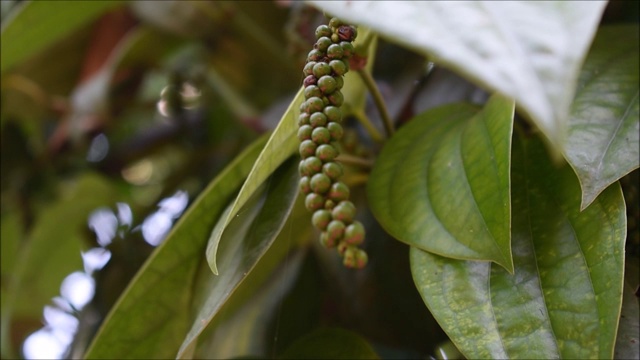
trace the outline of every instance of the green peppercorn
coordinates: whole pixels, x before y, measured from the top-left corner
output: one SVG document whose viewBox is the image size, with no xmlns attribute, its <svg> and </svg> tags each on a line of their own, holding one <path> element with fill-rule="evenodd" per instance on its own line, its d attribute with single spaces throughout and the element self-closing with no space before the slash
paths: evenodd
<svg viewBox="0 0 640 360">
<path fill-rule="evenodd" d="M 301 113 L 307 113 L 308 111 L 308 105 L 306 101 L 305 101 L 300 104 L 299 109 Z"/>
<path fill-rule="evenodd" d="M 342 76 L 334 76 L 334 78 L 336 82 L 336 89 L 341 90 L 344 84 L 344 80 Z"/>
<path fill-rule="evenodd" d="M 327 125 L 327 129 L 330 133 L 331 141 L 339 141 L 343 136 L 343 129 L 341 125 L 339 123 L 335 122 L 329 122 Z"/>
<path fill-rule="evenodd" d="M 312 216 L 312 224 L 317 228 L 321 230 L 325 230 L 330 221 L 332 220 L 330 211 L 324 210 L 325 209 L 321 209 L 315 211 Z"/>
<path fill-rule="evenodd" d="M 324 107 L 325 107 L 322 99 L 318 97 L 311 97 L 306 101 L 307 105 L 307 111 L 309 114 L 313 114 L 317 112 L 322 112 Z"/>
<path fill-rule="evenodd" d="M 347 66 L 345 61 L 341 60 L 331 60 L 329 64 L 330 67 L 334 74 L 340 76 L 344 75 L 347 71 Z"/>
<path fill-rule="evenodd" d="M 309 123 L 310 116 L 309 114 L 303 111 L 302 110 L 300 116 L 299 114 L 298 122 L 298 126 L 308 125 L 310 122 Z M 305 104 L 304 101 L 303 104 Z"/>
<path fill-rule="evenodd" d="M 331 187 L 328 194 L 329 199 L 337 203 L 339 203 L 348 199 L 350 195 L 350 191 L 347 185 L 342 182 L 334 182 Z M 323 167 L 323 173 L 324 171 L 324 165 Z"/>
<path fill-rule="evenodd" d="M 326 163 L 332 161 L 338 156 L 338 152 L 336 148 L 333 146 L 329 144 L 322 144 L 316 148 L 316 156 L 324 162 Z"/>
<path fill-rule="evenodd" d="M 337 246 L 337 250 L 340 255 L 343 257 L 346 251 L 350 246 L 346 243 L 344 241 L 340 241 Z"/>
<path fill-rule="evenodd" d="M 321 51 L 326 51 L 328 47 L 332 44 L 332 42 L 330 38 L 326 36 L 324 36 L 319 38 L 314 46 L 314 48 L 315 48 Z"/>
<path fill-rule="evenodd" d="M 312 140 L 305 140 L 300 143 L 299 150 L 299 152 L 302 158 L 305 159 L 309 157 L 314 155 L 318 147 Z"/>
<path fill-rule="evenodd" d="M 342 24 L 342 23 L 338 18 L 334 17 L 330 19 L 329 23 L 329 27 L 331 28 L 338 29 Z"/>
<path fill-rule="evenodd" d="M 312 97 L 322 97 L 323 93 L 319 87 L 315 85 L 312 85 L 305 87 L 304 92 L 305 99 L 308 99 Z"/>
<path fill-rule="evenodd" d="M 332 35 L 332 32 L 329 26 L 325 25 L 321 25 L 316 28 L 315 33 L 316 39 L 320 39 L 322 37 L 327 37 Z"/>
<path fill-rule="evenodd" d="M 304 171 L 310 176 L 321 172 L 323 165 L 322 161 L 318 158 L 314 156 L 310 156 L 301 162 L 304 163 Z"/>
<path fill-rule="evenodd" d="M 347 223 L 351 223 L 355 216 L 356 210 L 354 204 L 350 201 L 344 200 L 346 201 L 342 201 L 335 206 L 332 211 L 332 215 L 335 220 L 339 220 Z"/>
<path fill-rule="evenodd" d="M 304 165 L 304 160 L 302 160 L 299 164 L 298 168 L 300 176 L 306 176 L 313 175 L 308 172 L 306 167 Z"/>
<path fill-rule="evenodd" d="M 322 172 L 326 175 L 331 179 L 335 181 L 340 178 L 343 174 L 343 169 L 341 164 L 336 162 L 331 161 L 333 162 L 328 162 L 323 165 L 322 168 Z M 339 199 L 342 200 L 346 200 L 344 199 Z"/>
<path fill-rule="evenodd" d="M 343 255 L 343 263 L 345 267 L 350 268 L 354 268 L 356 264 L 355 255 L 355 250 L 357 250 L 353 247 L 349 246 L 345 248 Z"/>
<path fill-rule="evenodd" d="M 298 139 L 301 141 L 307 140 L 312 138 L 312 134 L 313 128 L 309 125 L 302 125 L 301 127 L 300 125 L 297 135 Z"/>
<path fill-rule="evenodd" d="M 328 47 L 328 48 L 326 52 L 327 57 L 331 59 L 341 59 L 343 56 L 343 52 L 342 47 L 338 44 L 333 44 Z M 317 59 L 312 59 L 315 60 Z"/>
<path fill-rule="evenodd" d="M 332 93 L 336 90 L 337 86 L 337 84 L 335 80 L 332 76 L 326 75 L 318 79 L 317 83 L 318 87 L 321 91 L 323 93 L 327 95 Z"/>
<path fill-rule="evenodd" d="M 350 57 L 355 53 L 355 49 L 352 43 L 348 41 L 344 41 L 340 42 L 340 44 L 341 48 L 342 46 L 344 56 L 348 58 L 349 57 Z M 326 47 L 324 50 L 326 51 Z"/>
<path fill-rule="evenodd" d="M 308 53 L 307 60 L 310 61 L 318 61 L 324 57 L 325 56 L 324 52 L 321 51 L 317 49 L 313 49 Z"/>
<path fill-rule="evenodd" d="M 310 193 L 311 192 L 310 183 L 310 177 L 308 176 L 302 176 L 299 182 L 299 187 L 300 189 L 305 195 Z"/>
<path fill-rule="evenodd" d="M 334 43 L 339 43 L 340 41 L 339 35 L 335 33 L 334 32 L 331 36 L 331 41 Z"/>
<path fill-rule="evenodd" d="M 324 62 L 318 62 L 314 65 L 313 70 L 313 75 L 318 79 L 326 75 L 330 74 L 332 70 L 329 64 L 328 64 Z"/>
<path fill-rule="evenodd" d="M 324 113 L 318 112 L 316 112 L 309 117 L 310 124 L 313 128 L 322 127 L 326 126 L 327 122 L 327 117 Z"/>
<path fill-rule="evenodd" d="M 308 194 L 307 194 L 305 198 L 305 207 L 310 211 L 314 211 L 322 208 L 323 204 L 324 206 L 325 199 L 322 195 L 312 192 Z"/>
<path fill-rule="evenodd" d="M 357 246 L 363 243 L 365 235 L 365 229 L 363 225 L 359 221 L 355 221 L 349 225 L 345 228 L 344 239 L 345 242 L 351 245 Z"/>
<path fill-rule="evenodd" d="M 331 240 L 327 232 L 323 232 L 320 237 L 320 242 L 323 246 L 327 248 L 331 248 L 335 247 L 337 243 L 336 242 L 335 240 Z"/>
<path fill-rule="evenodd" d="M 330 200 L 326 200 L 325 203 L 324 207 L 325 209 L 330 211 L 331 210 L 335 207 L 335 203 L 332 200 L 328 199 Z"/>
<path fill-rule="evenodd" d="M 331 140 L 331 135 L 329 131 L 326 127 L 316 127 L 316 128 L 312 130 L 311 137 L 312 141 L 319 145 L 322 144 L 328 144 Z"/>
<path fill-rule="evenodd" d="M 333 243 L 338 243 L 342 238 L 344 234 L 344 231 L 346 227 L 344 223 L 342 221 L 336 220 L 332 220 L 328 225 L 326 231 L 327 229 L 328 239 Z"/>
<path fill-rule="evenodd" d="M 323 111 L 327 118 L 329 122 L 340 122 L 342 118 L 341 110 L 338 107 L 334 106 L 326 106 Z"/>
<path fill-rule="evenodd" d="M 330 103 L 335 106 L 338 107 L 342 105 L 344 101 L 344 98 L 342 94 L 339 90 L 337 90 L 327 96 L 329 100 Z"/>
<path fill-rule="evenodd" d="M 364 268 L 368 262 L 368 256 L 367 254 L 364 250 L 357 248 L 355 250 L 355 264 L 354 268 L 359 269 Z"/>
<path fill-rule="evenodd" d="M 311 177 L 310 184 L 312 191 L 318 194 L 323 194 L 327 192 L 331 186 L 331 180 L 325 175 L 321 173 L 317 173 Z"/>
<path fill-rule="evenodd" d="M 306 63 L 303 69 L 303 73 L 305 76 L 312 75 L 313 73 L 312 68 L 313 70 L 313 66 L 317 63 L 314 61 L 310 61 Z"/>
</svg>

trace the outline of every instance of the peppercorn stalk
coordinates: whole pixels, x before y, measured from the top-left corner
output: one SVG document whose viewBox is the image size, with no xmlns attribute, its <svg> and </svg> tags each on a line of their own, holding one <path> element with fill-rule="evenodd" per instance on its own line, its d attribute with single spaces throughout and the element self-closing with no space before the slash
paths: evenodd
<svg viewBox="0 0 640 360">
<path fill-rule="evenodd" d="M 320 25 L 315 32 L 317 42 L 309 53 L 303 71 L 305 77 L 303 82 L 305 100 L 300 107 L 301 112 L 298 122 L 299 128 L 297 136 L 300 141 L 299 150 L 301 158 L 299 168 L 300 178 L 300 190 L 305 196 L 305 207 L 312 212 L 312 224 L 321 231 L 320 241 L 326 248 L 337 248 L 338 253 L 342 256 L 344 265 L 351 268 L 363 268 L 368 260 L 367 253 L 358 246 L 364 242 L 365 230 L 361 222 L 354 219 L 356 211 L 355 205 L 349 200 L 350 190 L 340 179 L 343 174 L 343 166 L 335 160 L 339 153 L 336 143 L 342 138 L 344 131 L 341 124 L 342 114 L 340 107 L 343 103 L 344 99 L 340 90 L 344 84 L 343 76 L 349 69 L 349 59 L 354 53 L 353 41 L 356 37 L 357 31 L 355 27 L 344 24 L 336 18 L 332 18 L 327 25 Z"/>
</svg>

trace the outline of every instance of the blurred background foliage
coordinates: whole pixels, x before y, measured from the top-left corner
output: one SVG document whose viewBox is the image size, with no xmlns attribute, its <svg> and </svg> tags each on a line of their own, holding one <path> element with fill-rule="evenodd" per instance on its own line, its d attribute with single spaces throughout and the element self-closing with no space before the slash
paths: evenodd
<svg viewBox="0 0 640 360">
<path fill-rule="evenodd" d="M 134 274 L 182 212 L 218 172 L 244 148 L 263 133 L 274 128 L 300 86 L 302 68 L 316 28 L 324 19 L 323 14 L 299 1 L 169 1 L 93 2 L 49 2 L 40 8 L 48 14 L 48 21 L 36 24 L 26 21 L 16 34 L 6 34 L 7 24 L 25 8 L 25 1 L 5 0 L 0 1 L 3 37 L 3 54 L 0 115 L 1 129 L 2 358 L 81 355 L 97 327 Z M 397 242 L 373 239 L 387 236 L 381 231 L 369 234 L 388 264 L 374 276 L 360 279 L 360 285 L 350 288 L 339 276 L 320 269 L 316 257 L 307 257 L 297 281 L 280 306 L 289 310 L 279 314 L 278 340 L 273 353 L 280 353 L 293 339 L 317 326 L 340 326 L 360 332 L 377 344 L 377 353 L 400 357 L 427 356 L 446 337 L 428 313 L 410 278 L 406 247 Z M 378 47 L 374 74 L 393 117 L 401 122 L 427 106 L 464 99 L 479 102 L 487 98 L 481 90 L 442 68 L 431 74 L 422 57 L 382 40 Z M 629 252 L 638 255 L 637 170 L 623 180 L 629 208 Z M 55 323 L 60 326 L 55 343 L 49 343 L 53 353 L 23 353 L 23 343 L 31 333 Z M 604 22 L 637 21 L 637 2 L 612 2 L 605 14 Z M 450 91 L 435 93 L 428 89 L 445 84 Z M 67 289 L 74 275 L 76 290 Z M 358 139 L 358 127 L 347 136 Z M 372 277 L 381 283 L 371 285 Z"/>
</svg>

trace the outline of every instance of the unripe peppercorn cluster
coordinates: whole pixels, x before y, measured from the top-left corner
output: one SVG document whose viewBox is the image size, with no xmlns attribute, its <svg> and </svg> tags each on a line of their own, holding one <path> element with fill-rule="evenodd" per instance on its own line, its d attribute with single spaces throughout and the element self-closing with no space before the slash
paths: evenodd
<svg viewBox="0 0 640 360">
<path fill-rule="evenodd" d="M 361 268 L 365 266 L 368 258 L 366 252 L 358 247 L 364 240 L 365 232 L 363 224 L 354 219 L 356 211 L 354 204 L 349 199 L 350 192 L 347 185 L 340 181 L 343 171 L 342 165 L 334 160 L 340 152 L 334 144 L 342 138 L 344 131 L 341 124 L 342 118 L 340 107 L 344 100 L 341 90 L 344 83 L 343 76 L 349 69 L 349 59 L 354 53 L 352 42 L 357 34 L 355 27 L 343 24 L 337 18 L 332 18 L 328 25 L 320 25 L 315 32 L 317 42 L 309 53 L 303 71 L 305 77 L 303 82 L 305 100 L 300 107 L 298 138 L 300 142 L 299 149 L 301 160 L 299 167 L 300 178 L 300 190 L 305 196 L 305 205 L 308 210 L 313 212 L 312 223 L 321 233 L 320 241 L 327 248 L 337 248 L 345 266 L 353 268 Z"/>
</svg>

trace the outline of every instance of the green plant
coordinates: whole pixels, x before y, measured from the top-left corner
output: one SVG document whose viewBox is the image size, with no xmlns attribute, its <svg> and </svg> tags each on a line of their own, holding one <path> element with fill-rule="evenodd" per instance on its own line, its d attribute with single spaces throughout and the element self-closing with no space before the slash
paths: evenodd
<svg viewBox="0 0 640 360">
<path fill-rule="evenodd" d="M 90 2 L 2 2 L 2 357 L 15 357 L 24 338 L 39 327 L 43 305 L 48 324 L 52 309 L 80 319 L 66 356 L 92 358 L 226 358 L 248 356 L 268 358 L 427 358 L 638 358 L 638 246 L 639 70 L 638 23 L 636 2 L 314 2 L 279 5 L 269 2 Z M 111 259 L 104 269 L 83 271 L 97 283 L 94 301 L 77 307 L 58 288 L 67 274 L 83 267 L 78 252 L 92 247 L 110 251 Z M 177 217 L 164 198 L 182 189 L 195 200 L 154 249 L 142 219 Z M 331 234 L 353 233 L 355 260 L 325 250 L 336 245 Z M 88 213 L 109 223 L 108 232 L 84 230 Z M 335 20 L 319 28 L 323 11 L 357 27 L 357 37 Z M 266 110 L 282 96 L 286 105 Z M 279 119 L 270 126 L 269 111 Z M 343 225 L 333 220 L 346 214 Z"/>
</svg>

